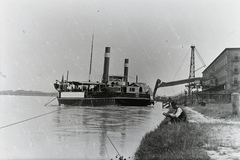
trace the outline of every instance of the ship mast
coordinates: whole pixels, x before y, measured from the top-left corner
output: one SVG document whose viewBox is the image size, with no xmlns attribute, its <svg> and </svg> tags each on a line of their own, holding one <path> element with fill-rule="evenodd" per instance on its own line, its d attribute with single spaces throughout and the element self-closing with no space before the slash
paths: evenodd
<svg viewBox="0 0 240 160">
<path fill-rule="evenodd" d="M 93 46 L 94 36 L 94 35 L 93 33 L 92 38 L 91 50 L 90 63 L 89 76 L 89 78 L 88 79 L 90 83 L 91 79 L 90 81 L 91 76 L 92 62 Z"/>
</svg>

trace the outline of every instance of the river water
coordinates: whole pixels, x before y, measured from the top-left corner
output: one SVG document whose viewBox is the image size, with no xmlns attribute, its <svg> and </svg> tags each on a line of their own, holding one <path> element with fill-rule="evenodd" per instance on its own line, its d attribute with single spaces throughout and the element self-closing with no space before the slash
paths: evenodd
<svg viewBox="0 0 240 160">
<path fill-rule="evenodd" d="M 74 107 L 58 106 L 55 99 L 51 104 L 44 106 L 48 101 L 50 97 L 24 96 L 6 96 L 0 95 L 0 159 L 82 159 L 86 160 L 117 159 L 120 155 L 127 159 L 134 159 L 134 155 L 140 143 L 143 136 L 148 132 L 157 127 L 163 119 L 161 103 L 157 103 L 153 106 L 143 107 L 121 107 L 117 106 L 97 107 Z"/>
</svg>

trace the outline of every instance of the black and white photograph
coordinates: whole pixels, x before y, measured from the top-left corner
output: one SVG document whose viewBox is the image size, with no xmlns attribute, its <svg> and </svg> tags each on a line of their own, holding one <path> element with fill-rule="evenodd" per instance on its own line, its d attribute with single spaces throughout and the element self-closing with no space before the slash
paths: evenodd
<svg viewBox="0 0 240 160">
<path fill-rule="evenodd" d="M 0 0 L 0 160 L 110 160 L 240 160 L 240 0 L 235 0 Z"/>
</svg>

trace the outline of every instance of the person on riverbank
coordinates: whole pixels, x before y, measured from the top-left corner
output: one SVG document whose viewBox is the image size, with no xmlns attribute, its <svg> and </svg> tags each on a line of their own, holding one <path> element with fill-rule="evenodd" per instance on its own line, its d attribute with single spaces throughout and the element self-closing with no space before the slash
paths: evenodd
<svg viewBox="0 0 240 160">
<path fill-rule="evenodd" d="M 173 110 L 173 112 L 167 113 L 163 113 L 163 115 L 164 115 L 169 118 L 170 118 L 170 122 L 172 123 L 185 122 L 187 121 L 187 116 L 185 112 L 182 108 L 178 107 L 177 103 L 174 101 L 172 101 L 171 104 L 171 106 Z"/>
</svg>

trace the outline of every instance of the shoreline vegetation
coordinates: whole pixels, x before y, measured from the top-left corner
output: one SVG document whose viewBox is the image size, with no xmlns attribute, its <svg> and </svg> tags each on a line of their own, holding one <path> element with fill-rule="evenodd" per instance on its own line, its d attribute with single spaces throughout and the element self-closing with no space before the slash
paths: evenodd
<svg viewBox="0 0 240 160">
<path fill-rule="evenodd" d="M 240 137 L 240 118 L 232 114 L 232 104 L 206 104 L 206 106 L 194 106 L 182 107 L 187 113 L 188 118 L 189 122 L 185 123 L 181 123 L 165 125 L 161 123 L 155 130 L 148 133 L 144 136 L 135 154 L 135 159 L 148 160 L 199 160 L 222 159 L 239 159 L 240 157 L 239 151 L 240 141 L 235 137 Z"/>
<path fill-rule="evenodd" d="M 57 92 L 48 92 L 36 91 L 28 90 L 30 91 L 24 90 L 15 90 L 17 91 L 10 90 L 6 90 L 4 91 L 0 91 L 0 95 L 12 95 L 27 96 L 49 96 L 53 95 L 57 96 Z"/>
</svg>

